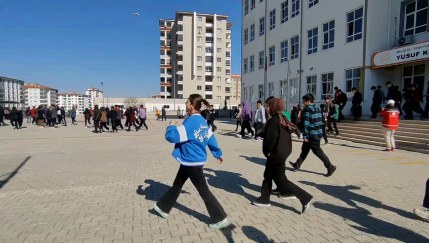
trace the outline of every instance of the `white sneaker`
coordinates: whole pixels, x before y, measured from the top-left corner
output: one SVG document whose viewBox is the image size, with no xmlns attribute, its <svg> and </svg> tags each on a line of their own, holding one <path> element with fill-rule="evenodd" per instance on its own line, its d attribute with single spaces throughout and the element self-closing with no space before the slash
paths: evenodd
<svg viewBox="0 0 429 243">
<path fill-rule="evenodd" d="M 429 210 L 421 209 L 414 209 L 414 214 L 423 219 L 429 221 Z"/>
<path fill-rule="evenodd" d="M 237 139 L 238 138 L 239 138 L 243 137 L 239 134 L 236 134 Z"/>
</svg>

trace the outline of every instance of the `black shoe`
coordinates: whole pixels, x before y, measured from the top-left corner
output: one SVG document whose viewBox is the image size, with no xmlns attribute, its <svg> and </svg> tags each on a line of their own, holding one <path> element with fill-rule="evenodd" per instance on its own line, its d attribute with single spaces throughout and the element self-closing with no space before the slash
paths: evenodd
<svg viewBox="0 0 429 243">
<path fill-rule="evenodd" d="M 294 195 L 290 193 L 286 193 L 288 194 L 280 194 L 277 196 L 281 199 L 288 200 L 294 199 L 296 199 L 298 198 Z"/>
<path fill-rule="evenodd" d="M 276 188 L 277 189 L 273 189 L 271 192 L 272 195 L 280 195 L 280 191 Z"/>
<path fill-rule="evenodd" d="M 294 163 L 290 161 L 291 162 L 289 162 L 292 167 L 293 167 L 295 171 L 299 170 L 300 167 L 296 164 L 298 163 Z"/>
<path fill-rule="evenodd" d="M 256 199 L 256 200 L 252 202 L 253 205 L 263 207 L 270 207 L 271 205 L 269 201 L 268 202 L 264 202 L 259 198 Z"/>
<path fill-rule="evenodd" d="M 310 201 L 305 204 L 302 205 L 302 210 L 301 214 L 304 214 L 307 210 L 308 212 L 309 206 L 310 208 L 311 202 L 312 200 L 310 198 Z"/>
<path fill-rule="evenodd" d="M 328 173 L 324 176 L 329 177 L 335 172 L 336 169 L 336 166 L 332 166 L 328 169 Z"/>
</svg>

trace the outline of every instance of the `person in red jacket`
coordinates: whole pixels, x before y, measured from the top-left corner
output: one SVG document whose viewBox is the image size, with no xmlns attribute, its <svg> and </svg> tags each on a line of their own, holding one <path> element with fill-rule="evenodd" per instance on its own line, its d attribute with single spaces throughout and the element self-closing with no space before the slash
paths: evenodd
<svg viewBox="0 0 429 243">
<path fill-rule="evenodd" d="M 398 109 L 394 106 L 396 101 L 392 100 L 388 100 L 386 108 L 385 108 L 380 112 L 380 116 L 383 118 L 382 123 L 383 128 L 386 141 L 386 149 L 383 151 L 388 151 L 390 152 L 396 150 L 394 135 L 395 131 L 398 129 L 399 123 L 399 119 L 400 113 Z"/>
</svg>

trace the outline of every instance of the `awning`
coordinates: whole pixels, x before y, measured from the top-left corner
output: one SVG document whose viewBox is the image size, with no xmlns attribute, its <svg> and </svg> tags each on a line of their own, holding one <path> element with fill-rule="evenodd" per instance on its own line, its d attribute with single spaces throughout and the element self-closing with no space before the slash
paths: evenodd
<svg viewBox="0 0 429 243">
<path fill-rule="evenodd" d="M 399 65 L 407 63 L 418 62 L 422 61 L 429 60 L 429 41 L 419 43 L 395 48 L 386 51 L 378 52 L 373 54 L 372 64 L 372 68 L 374 69 L 386 67 Z"/>
</svg>

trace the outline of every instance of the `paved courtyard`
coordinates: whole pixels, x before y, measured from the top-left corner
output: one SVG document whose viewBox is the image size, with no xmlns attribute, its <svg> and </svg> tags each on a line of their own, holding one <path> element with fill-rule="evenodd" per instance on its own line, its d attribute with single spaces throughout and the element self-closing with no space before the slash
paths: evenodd
<svg viewBox="0 0 429 243">
<path fill-rule="evenodd" d="M 179 165 L 170 155 L 173 146 L 164 140 L 164 133 L 167 122 L 148 120 L 149 131 L 94 134 L 82 125 L 57 128 L 38 128 L 34 126 L 15 131 L 10 127 L 0 127 L 0 242 L 217 242 L 412 242 L 429 242 L 429 223 L 418 220 L 412 213 L 413 208 L 421 206 L 424 194 L 424 187 L 429 174 L 429 159 L 427 155 L 398 150 L 392 153 L 382 152 L 380 148 L 351 143 L 332 139 L 332 145 L 322 147 L 338 169 L 330 179 L 323 176 L 326 172 L 322 163 L 314 155 L 310 155 L 299 172 L 286 171 L 287 177 L 314 195 L 313 204 L 307 214 L 300 215 L 301 206 L 298 200 L 283 200 L 272 196 L 272 206 L 268 208 L 256 207 L 250 204 L 259 194 L 265 162 L 261 150 L 261 143 L 234 137 L 231 131 L 236 127 L 231 123 L 218 121 L 217 138 L 224 152 L 225 164 L 219 165 L 211 156 L 205 168 L 206 177 L 211 189 L 224 207 L 233 225 L 226 230 L 216 231 L 208 228 L 209 218 L 203 202 L 190 181 L 186 183 L 176 205 L 168 219 L 162 219 L 148 212 L 156 200 L 160 198 L 172 183 Z M 295 161 L 300 151 L 300 142 L 294 142 L 294 149 L 290 159 Z"/>
</svg>

